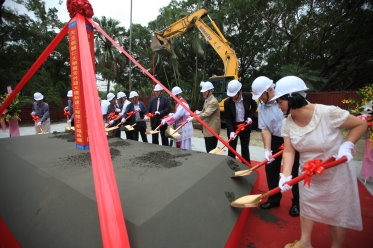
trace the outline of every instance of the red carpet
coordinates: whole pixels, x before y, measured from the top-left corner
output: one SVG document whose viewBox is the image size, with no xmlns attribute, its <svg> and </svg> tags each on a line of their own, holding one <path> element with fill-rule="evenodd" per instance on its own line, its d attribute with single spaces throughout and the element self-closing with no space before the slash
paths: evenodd
<svg viewBox="0 0 373 248">
<path fill-rule="evenodd" d="M 263 210 L 259 208 L 244 208 L 231 235 L 225 247 L 232 248 L 282 248 L 286 244 L 300 238 L 300 233 L 299 218 L 289 216 L 288 212 L 291 206 L 292 193 L 289 191 L 284 194 L 281 203 L 281 207 L 268 210 Z M 363 222 L 363 232 L 348 230 L 346 237 L 344 248 L 367 247 L 372 247 L 373 241 L 373 197 L 360 181 L 358 181 L 359 188 Z M 329 232 L 327 226 L 322 224 L 316 224 L 313 231 L 312 243 L 314 248 L 330 248 L 330 241 Z M 265 176 L 264 166 L 258 169 L 258 178 L 251 194 L 261 194 L 268 191 Z"/>
</svg>

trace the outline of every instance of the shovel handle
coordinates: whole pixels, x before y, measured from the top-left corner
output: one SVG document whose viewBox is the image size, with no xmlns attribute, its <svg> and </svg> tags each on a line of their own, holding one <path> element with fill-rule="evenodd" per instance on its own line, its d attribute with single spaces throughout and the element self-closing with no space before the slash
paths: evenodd
<svg viewBox="0 0 373 248">
<path fill-rule="evenodd" d="M 250 169 L 249 170 L 253 171 L 264 165 L 268 163 L 269 161 L 265 159 L 266 160 L 264 160 L 258 164 L 254 166 Z M 271 157 L 269 158 L 274 159 L 282 155 L 283 151 L 284 150 L 281 150 L 271 156 Z"/>
<path fill-rule="evenodd" d="M 239 135 L 237 134 L 244 130 L 245 127 L 251 124 L 252 123 L 246 123 L 244 124 L 239 124 L 243 126 L 239 126 L 236 130 L 234 134 L 235 134 L 235 136 Z M 226 142 L 228 143 L 232 141 L 234 138 L 229 138 Z M 218 149 L 223 150 L 226 145 L 222 146 L 224 147 L 222 147 Z"/>
<path fill-rule="evenodd" d="M 329 158 L 320 165 L 323 169 L 327 169 L 338 165 L 347 161 L 347 158 L 344 156 L 336 161 L 334 157 Z M 285 183 L 287 184 L 291 186 L 292 186 L 301 181 L 306 177 L 306 174 L 304 173 L 287 182 Z M 281 192 L 281 188 L 279 187 L 277 187 L 267 192 L 263 194 L 262 193 L 261 199 L 268 197 Z M 318 174 L 322 174 L 323 170 L 322 169 L 319 173 L 315 173 Z"/>
<path fill-rule="evenodd" d="M 158 131 L 159 129 L 163 124 L 161 123 L 156 127 L 157 128 L 152 131 Z"/>
<path fill-rule="evenodd" d="M 178 126 L 171 135 L 172 136 L 174 134 L 179 130 L 185 125 L 189 122 L 187 121 L 183 122 L 180 126 L 179 124 L 179 128 Z"/>
</svg>

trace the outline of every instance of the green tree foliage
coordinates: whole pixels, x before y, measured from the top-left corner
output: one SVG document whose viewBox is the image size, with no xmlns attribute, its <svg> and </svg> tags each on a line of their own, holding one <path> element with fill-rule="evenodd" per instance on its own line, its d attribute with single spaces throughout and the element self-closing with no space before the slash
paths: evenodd
<svg viewBox="0 0 373 248">
<path fill-rule="evenodd" d="M 3 92 L 8 85 L 15 87 L 43 51 L 54 38 L 59 30 L 64 25 L 57 19 L 57 10 L 53 8 L 46 11 L 44 2 L 40 1 L 36 1 L 17 0 L 16 2 L 24 6 L 28 12 L 23 14 L 17 13 L 8 8 L 2 8 L 2 22 L 0 26 L 0 88 Z M 22 94 L 26 96 L 32 96 L 34 92 L 38 91 L 44 94 L 47 101 L 56 103 L 57 105 L 61 105 L 61 97 L 65 98 L 67 90 L 70 88 L 70 78 L 69 80 L 70 69 L 68 65 L 69 59 L 69 55 L 67 45 L 67 39 L 64 39 L 49 57 L 22 90 Z"/>
<path fill-rule="evenodd" d="M 96 32 L 95 37 L 95 45 L 96 67 L 96 71 L 102 76 L 102 80 L 107 81 L 107 94 L 110 90 L 110 83 L 114 81 L 115 82 L 118 75 L 123 69 L 124 65 L 124 59 L 120 54 L 118 50 L 104 35 L 99 32 Z M 119 21 L 111 18 L 106 18 L 105 16 L 100 19 L 93 17 L 93 21 L 95 21 L 112 39 L 118 43 L 120 38 L 124 35 L 125 29 L 119 26 Z"/>
<path fill-rule="evenodd" d="M 301 76 L 308 82 L 313 90 L 339 90 L 356 89 L 371 82 L 372 53 L 371 49 L 373 24 L 372 1 L 322 1 L 306 0 L 276 1 L 251 0 L 241 1 L 236 0 L 204 1 L 188 0 L 176 2 L 172 1 L 169 6 L 163 8 L 157 19 L 148 26 L 155 30 L 160 30 L 182 17 L 183 12 L 191 13 L 201 8 L 207 8 L 211 17 L 218 25 L 235 50 L 240 61 L 239 75 L 246 86 L 250 85 L 254 78 L 260 75 L 266 75 L 276 80 L 285 75 L 294 74 Z M 182 79 L 189 83 L 193 82 L 193 78 L 197 72 L 200 79 L 204 79 L 214 74 L 222 74 L 222 66 L 214 51 L 205 43 L 203 56 L 193 53 L 191 46 L 195 39 L 204 39 L 199 35 L 191 35 L 187 34 L 182 37 L 177 37 L 172 43 L 178 58 L 179 67 L 184 69 L 180 72 Z M 197 68 L 195 59 L 196 55 L 199 57 Z M 169 70 L 168 75 L 173 75 Z"/>
</svg>

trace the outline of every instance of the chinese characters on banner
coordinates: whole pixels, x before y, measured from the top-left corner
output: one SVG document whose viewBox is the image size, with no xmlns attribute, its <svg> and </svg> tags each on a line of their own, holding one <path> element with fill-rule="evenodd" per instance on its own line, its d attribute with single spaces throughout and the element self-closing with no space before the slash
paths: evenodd
<svg viewBox="0 0 373 248">
<path fill-rule="evenodd" d="M 70 57 L 71 79 L 71 86 L 73 93 L 74 119 L 75 133 L 76 147 L 84 150 L 89 148 L 88 135 L 84 102 L 83 85 L 81 74 L 81 60 L 79 50 L 79 44 L 77 30 L 77 24 L 75 19 L 72 19 L 69 24 L 69 43 Z M 93 66 L 94 64 L 94 41 L 93 28 L 90 24 L 86 23 L 86 27 L 88 39 L 88 43 L 90 46 Z"/>
</svg>

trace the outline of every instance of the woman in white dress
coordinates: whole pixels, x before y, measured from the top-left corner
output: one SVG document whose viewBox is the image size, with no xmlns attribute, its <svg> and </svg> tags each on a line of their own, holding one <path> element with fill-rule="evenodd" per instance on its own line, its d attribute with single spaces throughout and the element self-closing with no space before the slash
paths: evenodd
<svg viewBox="0 0 373 248">
<path fill-rule="evenodd" d="M 175 107 L 175 113 L 172 115 L 161 120 L 162 124 L 166 124 L 170 125 L 174 124 L 175 128 L 176 128 L 183 124 L 183 126 L 177 131 L 181 136 L 175 139 L 176 147 L 187 150 L 192 150 L 192 143 L 191 143 L 193 132 L 193 127 L 190 116 L 189 112 L 182 105 L 177 103 Z M 186 100 L 182 96 L 182 91 L 180 87 L 176 86 L 172 88 L 172 92 L 188 109 L 189 106 Z"/>
<path fill-rule="evenodd" d="M 287 244 L 284 248 L 295 247 L 312 248 L 311 240 L 312 230 L 315 222 L 323 223 L 329 225 L 332 243 L 330 247 L 335 248 L 342 247 L 347 229 L 362 230 L 362 220 L 356 175 L 349 164 L 353 157 L 352 152 L 355 144 L 365 132 L 367 128 L 366 123 L 358 118 L 349 114 L 349 112 L 338 107 L 318 104 L 310 104 L 305 98 L 305 93 L 308 89 L 302 79 L 294 76 L 288 76 L 279 80 L 276 84 L 276 92 L 272 100 L 276 100 L 285 116 L 282 127 L 282 134 L 284 138 L 283 169 L 280 178 L 279 186 L 283 192 L 292 188 L 286 182 L 290 180 L 292 167 L 296 149 L 300 154 L 300 161 L 299 174 L 301 174 L 305 162 L 318 159 L 323 161 L 333 156 L 339 159 L 345 155 L 348 161 L 335 167 L 326 170 L 320 175 L 313 175 L 310 186 L 299 183 L 301 236 L 299 241 Z M 340 131 L 341 127 L 350 131 L 344 141 Z"/>
</svg>

